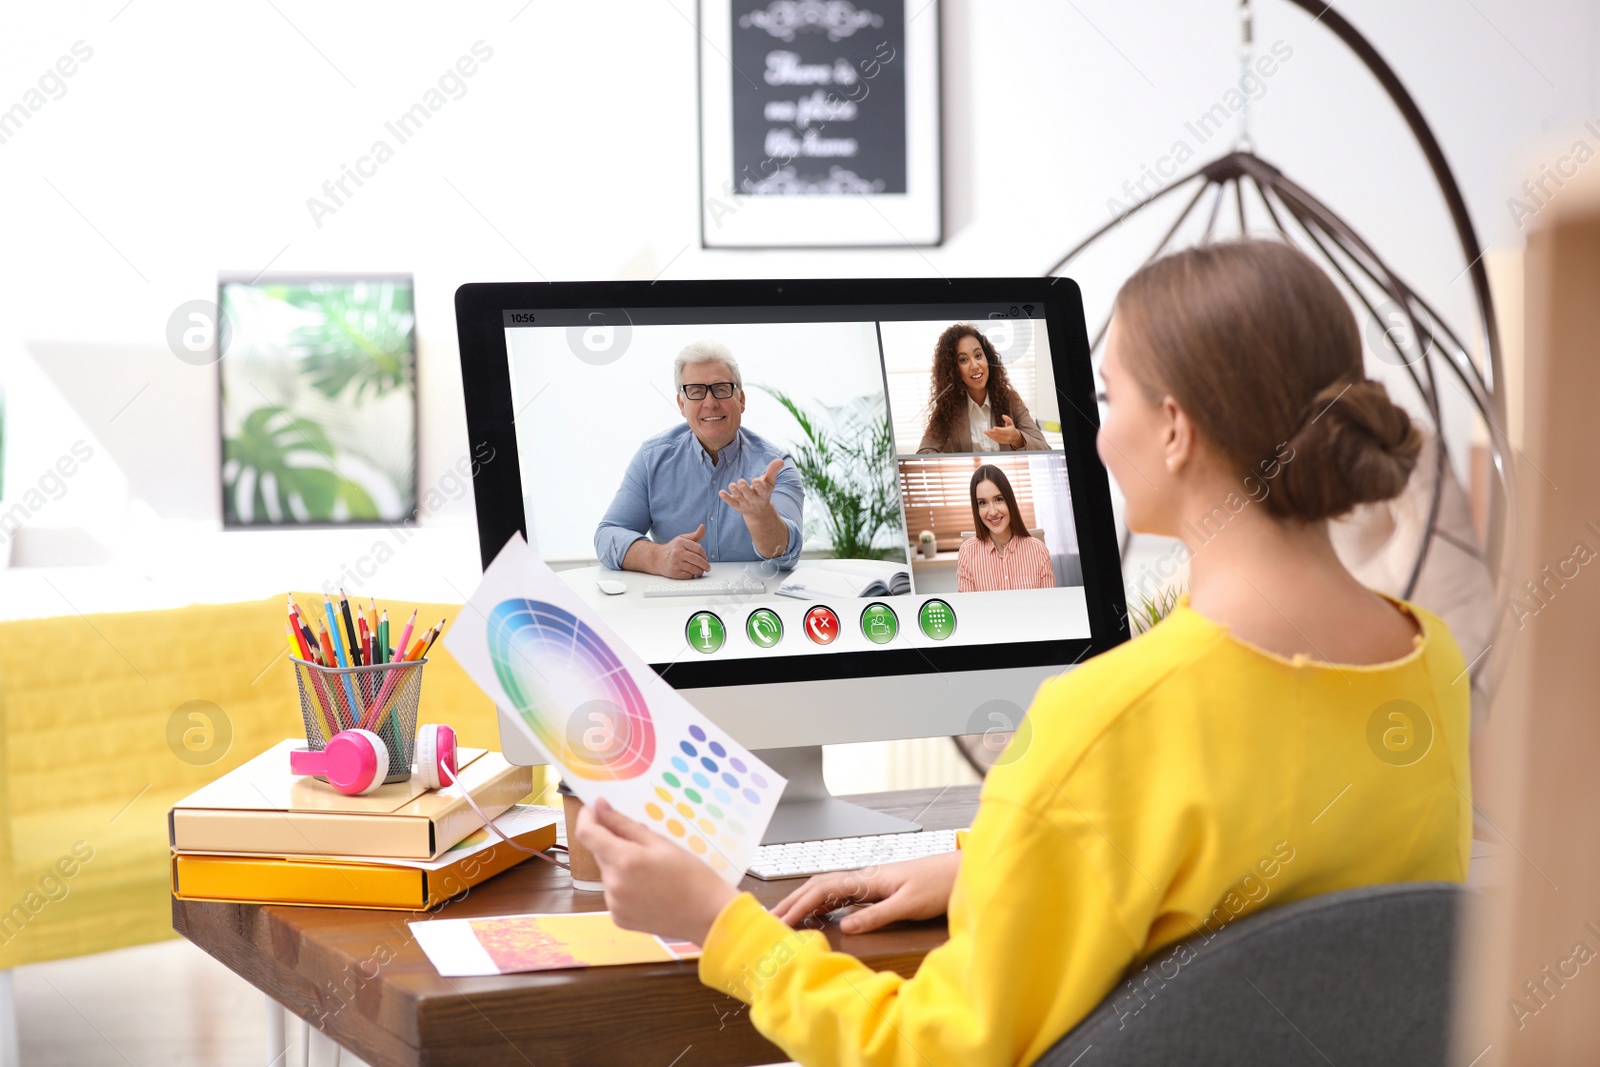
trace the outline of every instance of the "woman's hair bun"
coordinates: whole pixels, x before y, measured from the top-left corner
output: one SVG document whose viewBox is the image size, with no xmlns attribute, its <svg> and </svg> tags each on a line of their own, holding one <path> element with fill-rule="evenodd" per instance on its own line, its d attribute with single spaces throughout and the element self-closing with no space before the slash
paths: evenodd
<svg viewBox="0 0 1600 1067">
<path fill-rule="evenodd" d="M 1276 488 L 1264 499 L 1270 510 L 1284 517 L 1307 522 L 1343 515 L 1361 504 L 1389 500 L 1404 490 L 1422 448 L 1422 436 L 1408 414 L 1391 400 L 1383 384 L 1370 379 L 1344 380 L 1333 382 L 1318 392 L 1289 444 L 1292 451 L 1282 464 Z"/>
<path fill-rule="evenodd" d="M 1365 377 L 1362 338 L 1348 300 L 1328 274 L 1302 252 L 1276 241 L 1243 240 L 1205 244 L 1148 263 L 1126 282 L 1115 301 L 1121 349 L 1129 369 L 1152 403 L 1170 395 L 1241 478 L 1271 482 L 1263 503 L 1276 517 L 1310 522 L 1340 516 L 1359 505 L 1393 498 L 1405 488 L 1423 440 L 1406 412 L 1392 402 L 1383 385 Z"/>
</svg>

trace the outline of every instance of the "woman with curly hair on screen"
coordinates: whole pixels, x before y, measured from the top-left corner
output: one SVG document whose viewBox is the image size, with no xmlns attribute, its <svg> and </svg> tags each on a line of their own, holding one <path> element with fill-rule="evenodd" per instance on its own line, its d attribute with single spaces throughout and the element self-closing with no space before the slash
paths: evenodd
<svg viewBox="0 0 1600 1067">
<path fill-rule="evenodd" d="M 929 424 L 918 448 L 918 454 L 1045 450 L 1050 447 L 1016 390 L 1012 387 L 991 341 L 971 323 L 957 323 L 944 330 L 936 343 L 931 375 Z"/>
</svg>

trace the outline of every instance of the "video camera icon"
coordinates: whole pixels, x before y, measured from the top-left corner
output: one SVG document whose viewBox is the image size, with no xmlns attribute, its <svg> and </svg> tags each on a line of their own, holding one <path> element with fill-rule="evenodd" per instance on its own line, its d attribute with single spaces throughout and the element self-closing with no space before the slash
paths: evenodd
<svg viewBox="0 0 1600 1067">
<path fill-rule="evenodd" d="M 862 633 L 874 644 L 884 645 L 893 641 L 898 633 L 898 619 L 895 613 L 888 605 L 881 603 L 871 603 L 864 609 L 861 618 Z"/>
</svg>

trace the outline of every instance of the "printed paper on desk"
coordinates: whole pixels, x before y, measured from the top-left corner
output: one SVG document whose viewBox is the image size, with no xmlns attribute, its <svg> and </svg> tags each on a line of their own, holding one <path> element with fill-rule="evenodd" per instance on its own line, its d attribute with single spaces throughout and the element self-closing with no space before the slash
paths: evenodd
<svg viewBox="0 0 1600 1067">
<path fill-rule="evenodd" d="M 443 643 L 468 673 L 510 717 L 587 805 L 602 796 L 621 812 L 645 824 L 702 858 L 729 884 L 736 884 L 749 866 L 787 781 L 714 725 L 670 687 L 599 619 L 517 534 L 499 553 Z"/>
</svg>

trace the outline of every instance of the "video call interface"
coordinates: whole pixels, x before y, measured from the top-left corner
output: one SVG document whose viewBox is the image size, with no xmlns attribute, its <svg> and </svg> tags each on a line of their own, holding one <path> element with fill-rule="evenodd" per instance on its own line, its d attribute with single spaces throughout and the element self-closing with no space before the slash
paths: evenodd
<svg viewBox="0 0 1600 1067">
<path fill-rule="evenodd" d="M 1078 536 L 1065 460 L 1046 323 L 1017 307 L 916 305 L 878 308 L 746 307 L 504 312 L 527 537 L 536 551 L 641 656 L 653 664 L 1059 640 L 1090 637 Z"/>
</svg>

